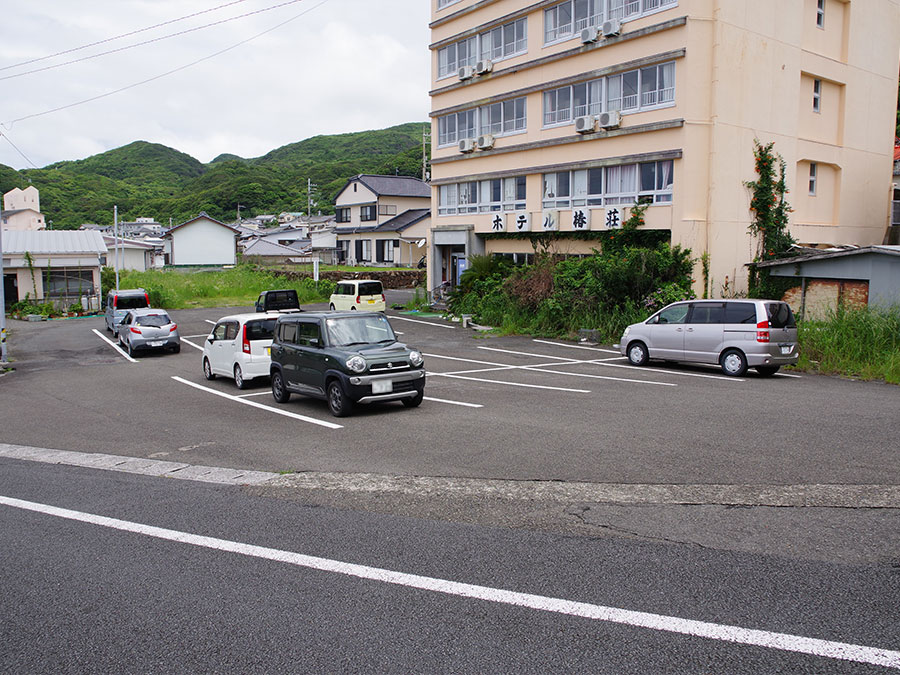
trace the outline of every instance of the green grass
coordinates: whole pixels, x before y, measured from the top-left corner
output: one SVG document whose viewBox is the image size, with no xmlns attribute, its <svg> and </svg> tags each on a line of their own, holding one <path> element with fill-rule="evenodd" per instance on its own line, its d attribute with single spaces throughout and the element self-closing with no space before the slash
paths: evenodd
<svg viewBox="0 0 900 675">
<path fill-rule="evenodd" d="M 253 305 L 262 290 L 292 288 L 296 290 L 301 304 L 327 302 L 335 286 L 334 281 L 320 280 L 317 285 L 312 279 L 289 280 L 283 277 L 245 265 L 239 265 L 232 269 L 216 270 L 193 270 L 173 269 L 138 271 L 120 271 L 119 288 L 143 287 L 148 291 L 153 306 L 171 309 L 241 306 Z M 104 294 L 110 285 L 114 284 L 114 273 L 109 267 L 103 270 Z"/>
<path fill-rule="evenodd" d="M 801 370 L 868 380 L 882 380 L 888 383 L 900 384 L 900 308 L 886 310 L 866 309 L 831 312 L 824 320 L 811 320 L 798 322 L 800 359 L 796 367 Z"/>
</svg>

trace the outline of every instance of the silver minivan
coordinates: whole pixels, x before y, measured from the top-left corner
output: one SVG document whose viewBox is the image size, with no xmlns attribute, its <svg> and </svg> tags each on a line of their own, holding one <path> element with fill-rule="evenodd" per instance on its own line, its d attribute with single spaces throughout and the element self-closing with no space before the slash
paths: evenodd
<svg viewBox="0 0 900 675">
<path fill-rule="evenodd" d="M 618 346 L 620 352 L 634 365 L 643 366 L 651 359 L 720 365 L 726 375 L 742 376 L 748 368 L 755 368 L 760 375 L 771 376 L 782 366 L 796 363 L 799 357 L 796 322 L 789 305 L 784 302 L 771 300 L 741 299 L 737 300 L 693 300 L 674 303 L 663 308 L 645 321 L 626 327 Z"/>
</svg>

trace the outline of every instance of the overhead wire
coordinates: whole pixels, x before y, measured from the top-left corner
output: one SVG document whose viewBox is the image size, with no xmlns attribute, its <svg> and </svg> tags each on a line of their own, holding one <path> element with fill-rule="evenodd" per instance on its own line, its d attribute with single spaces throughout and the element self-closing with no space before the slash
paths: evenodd
<svg viewBox="0 0 900 675">
<path fill-rule="evenodd" d="M 163 78 L 194 66 L 237 48 L 284 26 L 327 3 L 330 0 L 322 0 L 317 4 L 304 10 L 294 16 L 252 36 L 223 49 L 179 67 L 117 89 L 72 103 L 7 121 L 2 123 L 8 130 L 16 123 L 54 113 L 108 97 Z"/>
<path fill-rule="evenodd" d="M 54 69 L 61 67 L 78 63 L 111 54 L 118 53 L 142 46 L 162 41 L 171 38 L 180 36 L 227 23 L 240 19 L 259 14 L 303 1 L 304 0 L 287 0 L 275 5 L 225 19 L 209 23 L 151 39 L 79 58 L 38 68 L 31 70 L 0 77 L 0 81 L 8 80 Z"/>
<path fill-rule="evenodd" d="M 192 18 L 237 4 L 247 1 L 245 0 L 232 0 L 232 1 L 219 6 L 200 11 L 143 28 L 138 29 L 81 46 L 68 49 L 48 55 L 31 59 L 15 64 L 0 67 L 0 71 L 3 71 L 24 66 L 54 58 L 111 42 L 120 39 L 158 28 Z"/>
<path fill-rule="evenodd" d="M 22 157 L 34 168 L 38 168 L 36 164 L 18 148 L 8 135 L 7 133 L 0 131 L 0 137 L 2 137 L 15 149 L 18 154 Z"/>
</svg>

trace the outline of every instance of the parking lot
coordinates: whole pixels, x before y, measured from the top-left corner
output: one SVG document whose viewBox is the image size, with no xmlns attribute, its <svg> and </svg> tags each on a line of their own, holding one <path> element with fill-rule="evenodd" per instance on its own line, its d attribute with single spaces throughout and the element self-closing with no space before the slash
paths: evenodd
<svg viewBox="0 0 900 675">
<path fill-rule="evenodd" d="M 200 357 L 203 343 L 214 321 L 235 308 L 172 311 L 183 339 L 181 354 L 141 354 L 132 359 L 116 347 L 99 318 L 31 324 L 13 321 L 11 343 L 16 370 L 0 383 L 4 408 L 3 441 L 23 445 L 166 459 L 216 466 L 274 471 L 318 471 L 612 483 L 815 484 L 896 484 L 900 470 L 894 458 L 900 391 L 897 387 L 790 373 L 764 379 L 753 372 L 733 379 L 712 368 L 653 363 L 648 367 L 632 367 L 609 345 L 588 345 L 559 340 L 487 335 L 438 318 L 423 318 L 387 311 L 396 332 L 425 354 L 428 376 L 423 405 L 409 410 L 397 403 L 359 407 L 351 418 L 333 418 L 324 402 L 295 395 L 286 405 L 273 402 L 267 379 L 254 382 L 242 392 L 229 379 L 204 380 Z"/>
</svg>

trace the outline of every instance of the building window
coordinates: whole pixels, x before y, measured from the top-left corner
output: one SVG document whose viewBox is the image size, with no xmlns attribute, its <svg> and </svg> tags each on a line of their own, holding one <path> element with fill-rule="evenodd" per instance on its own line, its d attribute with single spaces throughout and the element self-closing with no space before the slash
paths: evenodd
<svg viewBox="0 0 900 675">
<path fill-rule="evenodd" d="M 360 220 L 364 222 L 376 220 L 376 205 L 367 205 L 360 207 Z"/>
<path fill-rule="evenodd" d="M 816 24 L 818 28 L 824 29 L 825 11 L 825 0 L 817 0 L 816 20 Z"/>
<path fill-rule="evenodd" d="M 526 99 L 523 97 L 513 100 L 491 104 L 480 108 L 456 113 L 438 118 L 438 146 L 451 145 L 465 138 L 473 138 L 480 133 L 500 136 L 524 131 L 526 127 Z"/>
<path fill-rule="evenodd" d="M 371 239 L 358 239 L 355 244 L 356 263 L 371 261 Z"/>
<path fill-rule="evenodd" d="M 617 111 L 635 112 L 673 104 L 675 99 L 675 62 L 662 64 L 625 72 L 591 81 L 544 92 L 544 114 L 543 121 L 545 126 L 568 123 L 576 117 L 587 115 L 595 115 L 605 111 Z"/>
<path fill-rule="evenodd" d="M 822 81 L 819 79 L 814 79 L 813 84 L 813 112 L 820 112 L 821 96 Z"/>
<path fill-rule="evenodd" d="M 397 214 L 397 205 L 379 205 L 378 210 L 378 215 L 392 216 Z"/>
<path fill-rule="evenodd" d="M 490 30 L 479 35 L 480 46 L 479 51 L 482 59 L 497 61 L 525 53 L 527 49 L 527 20 L 523 18 L 518 20 Z"/>
<path fill-rule="evenodd" d="M 460 0 L 437 0 L 437 9 L 441 9 L 450 5 L 454 4 Z"/>
<path fill-rule="evenodd" d="M 673 160 L 638 163 L 543 174 L 544 190 L 542 205 L 544 209 L 643 203 L 668 203 L 672 202 L 673 180 Z"/>
<path fill-rule="evenodd" d="M 343 207 L 341 208 L 337 208 L 335 214 L 337 223 L 346 223 L 350 222 L 350 207 Z"/>
<path fill-rule="evenodd" d="M 438 50 L 438 77 L 440 78 L 456 74 L 459 68 L 466 65 L 474 66 L 478 58 L 477 37 L 471 37 Z"/>
<path fill-rule="evenodd" d="M 637 18 L 677 4 L 677 0 L 568 0 L 544 11 L 544 42 L 548 44 L 573 37 L 589 26 L 599 26 L 607 19 L 627 20 Z"/>
<path fill-rule="evenodd" d="M 817 178 L 817 163 L 813 162 L 810 162 L 809 177 L 809 196 L 816 196 Z"/>
<path fill-rule="evenodd" d="M 439 200 L 438 215 L 448 215 L 479 212 L 492 212 L 524 210 L 526 206 L 526 185 L 525 176 L 520 176 L 452 184 L 439 186 Z"/>
<path fill-rule="evenodd" d="M 399 238 L 394 240 L 376 240 L 376 262 L 394 262 L 395 258 L 395 250 L 399 248 L 400 242 Z"/>
</svg>

